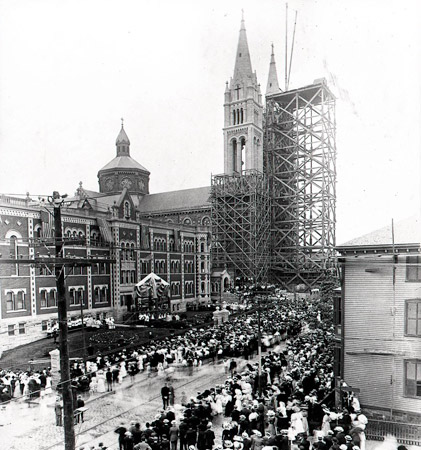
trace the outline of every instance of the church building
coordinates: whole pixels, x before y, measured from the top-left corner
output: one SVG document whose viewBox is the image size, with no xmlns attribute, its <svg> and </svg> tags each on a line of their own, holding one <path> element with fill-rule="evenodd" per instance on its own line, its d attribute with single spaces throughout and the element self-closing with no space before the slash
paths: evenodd
<svg viewBox="0 0 421 450">
<path fill-rule="evenodd" d="M 231 277 L 225 267 L 211 267 L 211 219 L 210 186 L 159 193 L 149 193 L 150 171 L 132 157 L 131 143 L 122 123 L 116 142 L 116 156 L 98 172 L 99 191 L 86 190 L 81 182 L 74 196 L 65 200 L 62 210 L 64 245 L 63 256 L 77 259 L 94 258 L 104 261 L 88 266 L 65 267 L 66 287 L 70 320 L 80 318 L 82 309 L 85 317 L 103 318 L 113 316 L 118 318 L 135 309 L 134 286 L 152 271 L 170 284 L 170 308 L 172 312 L 185 311 L 189 303 L 209 302 L 211 297 L 220 298 L 222 284 L 226 290 L 232 284 Z M 0 264 L 0 333 L 2 337 L 1 351 L 42 337 L 51 324 L 57 320 L 57 293 L 53 267 L 47 260 L 55 254 L 52 209 L 48 202 L 32 199 L 28 194 L 26 198 L 0 195 L 0 259 L 44 259 L 46 264 Z M 226 86 L 224 97 L 224 173 L 231 175 L 247 170 L 263 171 L 263 102 L 256 74 L 252 69 L 245 27 L 242 19 L 233 76 Z"/>
</svg>

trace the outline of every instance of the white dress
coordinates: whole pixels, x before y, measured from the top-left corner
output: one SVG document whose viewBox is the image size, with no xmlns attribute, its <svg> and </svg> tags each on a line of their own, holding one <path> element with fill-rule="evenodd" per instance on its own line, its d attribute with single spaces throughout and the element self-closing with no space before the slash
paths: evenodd
<svg viewBox="0 0 421 450">
<path fill-rule="evenodd" d="M 48 395 L 52 393 L 52 378 L 49 376 L 48 375 L 46 379 L 45 394 Z"/>
<path fill-rule="evenodd" d="M 302 413 L 300 412 L 296 412 L 291 415 L 291 426 L 296 434 L 305 432 L 302 419 Z"/>
<path fill-rule="evenodd" d="M 101 371 L 100 370 L 97 374 L 97 392 L 102 393 L 106 391 L 105 382 L 105 376 L 103 372 Z"/>
</svg>

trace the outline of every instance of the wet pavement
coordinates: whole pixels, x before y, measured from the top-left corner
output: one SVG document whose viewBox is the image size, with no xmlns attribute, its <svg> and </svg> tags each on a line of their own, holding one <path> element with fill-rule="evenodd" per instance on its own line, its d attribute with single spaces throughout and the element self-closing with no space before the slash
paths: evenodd
<svg viewBox="0 0 421 450">
<path fill-rule="evenodd" d="M 176 415 L 180 415 L 183 407 L 179 404 L 183 390 L 188 399 L 204 389 L 223 383 L 227 377 L 222 361 L 214 364 L 208 363 L 198 368 L 171 367 L 162 373 L 142 373 L 136 376 L 133 384 L 128 376 L 124 379 L 122 384 L 117 386 L 113 392 L 108 393 L 88 395 L 84 397 L 85 405 L 88 409 L 85 413 L 84 422 L 75 425 L 76 449 L 84 446 L 87 450 L 101 442 L 110 449 L 118 448 L 117 443 L 117 435 L 113 432 L 123 421 L 126 425 L 133 420 L 142 424 L 148 421 L 152 421 L 162 407 L 160 391 L 165 381 L 171 382 L 175 390 L 175 405 Z M 55 394 L 51 394 L 29 403 L 22 399 L 16 400 L 0 411 L 0 449 L 19 450 L 25 449 L 38 450 L 56 450 L 64 448 L 64 429 L 55 425 L 55 415 L 54 410 Z M 248 362 L 240 358 L 237 363 L 240 369 Z M 215 420 L 215 425 L 220 427 L 222 420 Z"/>
</svg>

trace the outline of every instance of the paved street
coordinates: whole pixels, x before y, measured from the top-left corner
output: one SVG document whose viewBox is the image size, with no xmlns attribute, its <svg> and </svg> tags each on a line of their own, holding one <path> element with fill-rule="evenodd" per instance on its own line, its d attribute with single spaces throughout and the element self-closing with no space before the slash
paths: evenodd
<svg viewBox="0 0 421 450">
<path fill-rule="evenodd" d="M 160 390 L 166 378 L 170 379 L 175 389 L 175 396 L 176 411 L 183 390 L 186 394 L 187 398 L 206 388 L 224 381 L 226 377 L 222 362 L 214 364 L 206 364 L 199 368 L 194 368 L 191 375 L 188 368 L 171 368 L 163 375 L 151 374 L 149 378 L 146 373 L 137 375 L 133 385 L 130 381 L 130 377 L 126 377 L 122 385 L 118 385 L 116 390 L 112 393 L 98 394 L 90 400 L 88 396 L 84 399 L 89 410 L 85 413 L 85 422 L 75 426 L 77 449 L 84 444 L 86 449 L 102 441 L 108 447 L 115 446 L 117 439 L 114 429 L 123 421 L 127 423 L 134 419 L 143 425 L 146 421 L 151 420 L 162 406 Z M 55 426 L 54 404 L 55 396 L 51 395 L 31 404 L 22 401 L 14 402 L 1 411 L 0 419 L 2 442 L 8 442 L 7 448 L 11 450 L 19 450 L 29 448 L 33 450 L 63 449 L 63 428 Z M 240 367 L 244 366 L 247 361 L 239 360 Z"/>
</svg>

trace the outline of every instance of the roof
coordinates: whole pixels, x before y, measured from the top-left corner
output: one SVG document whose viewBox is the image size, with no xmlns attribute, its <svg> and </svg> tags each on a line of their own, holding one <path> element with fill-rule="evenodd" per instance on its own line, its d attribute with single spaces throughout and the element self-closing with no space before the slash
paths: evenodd
<svg viewBox="0 0 421 450">
<path fill-rule="evenodd" d="M 392 224 L 359 237 L 353 239 L 336 247 L 340 249 L 364 246 L 385 246 L 396 245 L 413 244 L 417 245 L 421 243 L 421 218 L 418 216 L 414 216 L 394 223 L 394 243 L 392 239 Z"/>
<path fill-rule="evenodd" d="M 210 207 L 209 196 L 210 198 L 210 186 L 174 191 L 146 195 L 140 202 L 139 209 L 141 213 L 150 213 L 173 210 L 190 209 L 197 207 Z"/>
<path fill-rule="evenodd" d="M 136 169 L 141 170 L 145 172 L 150 173 L 148 170 L 132 158 L 129 156 L 117 156 L 112 160 L 99 171 L 103 171 L 113 169 Z"/>
<path fill-rule="evenodd" d="M 269 71 L 268 80 L 266 91 L 266 95 L 270 95 L 275 94 L 281 92 L 279 85 L 276 67 L 276 66 L 273 43 L 272 45 L 272 49 L 270 65 Z"/>
<path fill-rule="evenodd" d="M 235 64 L 234 73 L 233 79 L 235 83 L 245 80 L 247 78 L 253 79 L 253 74 L 250 56 L 247 39 L 246 31 L 245 27 L 244 16 L 241 22 L 241 27 L 240 31 Z"/>
<path fill-rule="evenodd" d="M 116 145 L 123 143 L 126 144 L 130 145 L 130 142 L 128 137 L 122 125 L 121 129 L 118 136 L 116 140 Z"/>
</svg>

